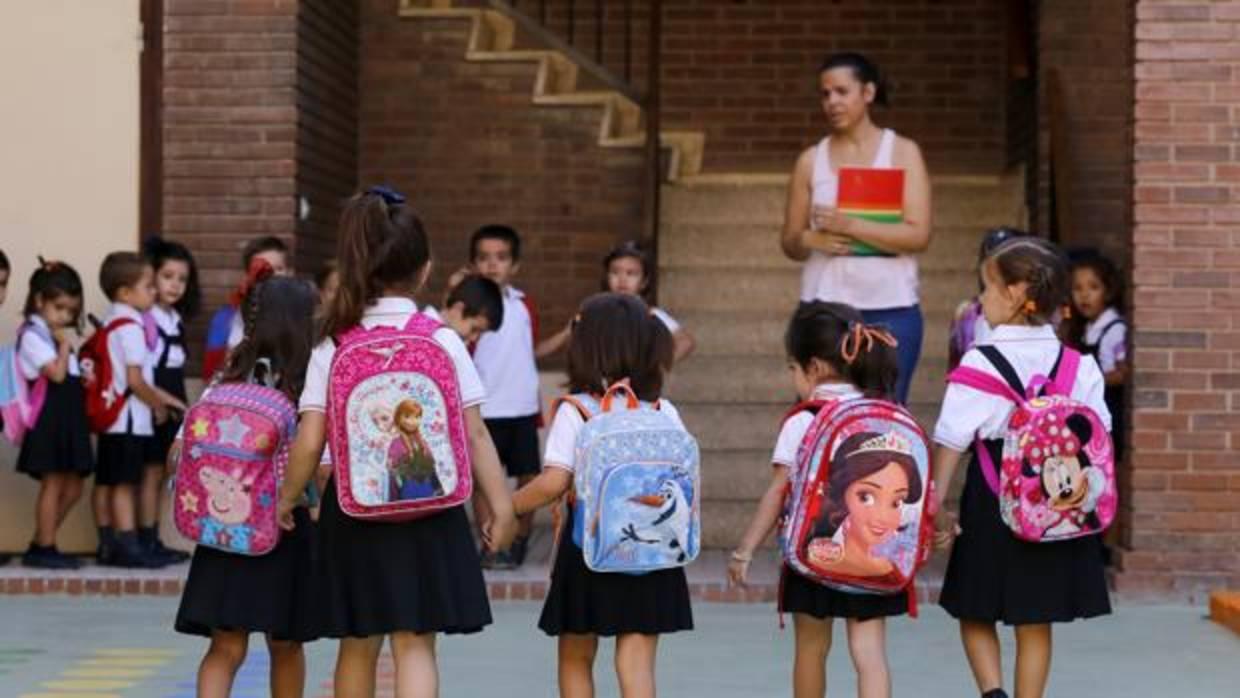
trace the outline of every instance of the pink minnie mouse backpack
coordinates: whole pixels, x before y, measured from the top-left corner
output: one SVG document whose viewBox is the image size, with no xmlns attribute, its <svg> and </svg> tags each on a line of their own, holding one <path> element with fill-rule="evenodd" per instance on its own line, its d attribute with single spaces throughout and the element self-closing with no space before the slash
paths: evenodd
<svg viewBox="0 0 1240 698">
<path fill-rule="evenodd" d="M 338 500 L 343 513 L 361 520 L 400 521 L 423 517 L 465 503 L 472 495 L 472 471 L 459 386 L 452 357 L 432 336 L 442 325 L 424 314 L 415 312 L 403 328 L 357 326 L 337 338 L 338 347 L 329 370 L 327 419 L 329 445 L 335 470 Z"/>
<path fill-rule="evenodd" d="M 280 535 L 276 511 L 289 450 L 296 429 L 297 411 L 291 400 L 280 391 L 261 385 L 241 383 L 228 383 L 212 386 L 186 414 L 174 490 L 174 521 L 179 532 L 196 543 L 232 553 L 261 556 L 275 548 Z"/>
<path fill-rule="evenodd" d="M 1003 440 L 1002 458 L 998 469 L 984 443 L 978 442 L 977 449 L 981 470 L 991 490 L 998 496 L 1002 519 L 1018 538 L 1032 542 L 1051 542 L 1098 534 L 1106 529 L 1114 519 L 1118 504 L 1113 447 L 1109 433 L 1093 409 L 1071 397 L 1081 358 L 1077 351 L 1064 347 L 1050 377 L 1035 376 L 1026 389 L 1011 365 L 993 345 L 977 347 L 1004 379 L 970 367 L 959 367 L 949 375 L 949 381 L 1008 399 L 1016 405 Z"/>
<path fill-rule="evenodd" d="M 789 417 L 808 409 L 816 414 L 798 450 L 797 464 L 790 480 L 780 538 L 782 553 L 791 570 L 822 585 L 853 593 L 890 594 L 906 591 L 915 602 L 913 583 L 916 573 L 929 557 L 933 518 L 933 498 L 928 441 L 923 430 L 902 406 L 882 400 L 858 399 L 803 403 L 789 413 Z"/>
</svg>

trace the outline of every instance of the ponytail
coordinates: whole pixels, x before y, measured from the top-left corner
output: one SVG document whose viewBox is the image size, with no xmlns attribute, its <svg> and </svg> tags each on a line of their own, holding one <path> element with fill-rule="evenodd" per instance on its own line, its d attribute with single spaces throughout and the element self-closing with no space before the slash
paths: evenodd
<svg viewBox="0 0 1240 698">
<path fill-rule="evenodd" d="M 312 318 L 318 295 L 308 283 L 300 279 L 274 276 L 269 272 L 253 284 L 240 307 L 244 329 L 243 341 L 230 353 L 221 380 L 230 383 L 256 381 L 271 385 L 295 400 L 302 390 L 313 342 Z"/>
<path fill-rule="evenodd" d="M 326 314 L 322 334 L 324 338 L 334 337 L 359 323 L 366 307 L 373 302 L 389 287 L 414 283 L 430 259 L 429 243 L 421 221 L 405 204 L 406 198 L 388 187 L 373 187 L 364 192 L 353 196 L 346 204 L 340 220 L 337 253 L 339 284 L 337 292 Z"/>
<path fill-rule="evenodd" d="M 889 399 L 894 395 L 898 369 L 895 339 L 883 328 L 866 325 L 859 311 L 845 304 L 816 301 L 799 304 L 785 333 L 785 348 L 788 356 L 804 369 L 816 358 L 826 362 L 836 374 L 870 397 Z"/>
</svg>

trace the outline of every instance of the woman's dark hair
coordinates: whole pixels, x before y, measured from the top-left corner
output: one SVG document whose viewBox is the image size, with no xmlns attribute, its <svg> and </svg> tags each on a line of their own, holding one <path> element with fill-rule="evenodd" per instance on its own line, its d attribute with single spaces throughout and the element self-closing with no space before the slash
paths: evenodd
<svg viewBox="0 0 1240 698">
<path fill-rule="evenodd" d="M 271 276 L 252 287 L 242 306 L 244 336 L 241 343 L 230 353 L 221 379 L 225 382 L 247 382 L 251 376 L 260 381 L 268 379 L 267 370 L 275 377 L 275 387 L 295 401 L 301 393 L 314 340 L 313 317 L 317 295 L 308 283 L 296 278 Z"/>
<path fill-rule="evenodd" d="M 1014 285 L 1023 282 L 1027 284 L 1026 299 L 1033 304 L 1030 309 L 1022 309 L 1031 324 L 1047 324 L 1070 296 L 1070 280 L 1066 256 L 1058 246 L 1044 239 L 1033 236 L 1010 239 L 996 247 L 983 264 L 993 264 L 996 272 L 1005 285 Z"/>
<path fill-rule="evenodd" d="M 875 432 L 861 432 L 848 437 L 839 447 L 832 459 L 828 480 L 827 497 L 823 513 L 815 528 L 815 535 L 829 537 L 834 535 L 848 514 L 845 498 L 848 487 L 855 482 L 880 471 L 895 462 L 904 472 L 910 484 L 906 502 L 918 502 L 923 495 L 923 483 L 916 463 L 911 455 L 896 450 L 868 450 L 861 453 L 856 453 L 865 442 L 884 436 Z"/>
<path fill-rule="evenodd" d="M 663 323 L 653 316 L 644 302 L 638 297 L 612 293 L 601 293 L 590 297 L 582 304 L 577 318 L 573 321 L 567 357 L 568 387 L 572 393 L 600 394 L 610 385 L 627 377 L 638 398 L 647 401 L 657 400 L 661 394 L 665 372 L 672 362 L 673 339 Z"/>
<path fill-rule="evenodd" d="M 386 288 L 402 285 L 412 285 L 430 260 L 430 248 L 428 239 L 420 219 L 405 203 L 405 197 L 385 187 L 373 187 L 347 200 L 341 217 L 336 258 L 339 265 L 339 288 L 325 316 L 323 337 L 333 337 L 358 324 L 367 305 L 375 301 Z"/>
<path fill-rule="evenodd" d="M 83 287 L 79 274 L 68 264 L 58 261 L 44 261 L 40 256 L 38 265 L 29 280 L 29 288 L 23 310 L 23 317 L 29 317 L 37 313 L 39 299 L 45 302 L 64 296 L 82 299 Z M 77 326 L 82 310 L 80 306 L 72 324 Z"/>
<path fill-rule="evenodd" d="M 180 243 L 169 241 L 157 236 L 145 239 L 142 246 L 143 253 L 150 262 L 157 276 L 164 262 L 172 260 L 184 262 L 187 266 L 188 272 L 184 293 L 174 306 L 184 319 L 190 319 L 197 315 L 201 307 L 201 291 L 195 259 L 188 249 Z"/>
<path fill-rule="evenodd" d="M 864 339 L 865 326 L 861 313 L 849 305 L 822 301 L 802 302 L 796 309 L 786 330 L 784 342 L 787 355 L 803 368 L 808 368 L 814 357 L 826 362 L 837 375 L 854 385 L 857 389 L 871 397 L 889 399 L 894 395 L 898 374 L 898 362 L 896 349 L 882 341 Z M 846 358 L 848 342 L 854 341 L 859 328 L 864 331 L 854 358 L 850 361 Z"/>
<path fill-rule="evenodd" d="M 857 81 L 863 84 L 872 84 L 875 88 L 874 104 L 885 107 L 890 105 L 888 87 L 879 70 L 878 66 L 862 54 L 854 52 L 841 52 L 832 54 L 826 57 L 819 68 L 819 75 L 838 68 L 847 68 L 851 70 Z"/>
<path fill-rule="evenodd" d="M 323 289 L 331 275 L 338 272 L 338 266 L 336 260 L 332 259 L 326 261 L 318 270 L 314 276 L 314 283 L 319 290 Z"/>
<path fill-rule="evenodd" d="M 1075 272 L 1080 269 L 1088 269 L 1094 272 L 1104 288 L 1104 306 L 1123 306 L 1123 281 L 1119 268 L 1108 258 L 1095 248 L 1078 248 L 1068 251 L 1067 255 L 1069 262 L 1069 295 Z M 1089 320 L 1078 311 L 1073 302 L 1069 313 L 1061 328 L 1064 341 L 1075 348 L 1082 349 Z"/>
<path fill-rule="evenodd" d="M 649 254 L 641 244 L 634 240 L 627 240 L 614 247 L 604 258 L 602 263 L 603 273 L 601 283 L 601 290 L 605 292 L 609 291 L 608 278 L 610 267 L 613 262 L 619 259 L 629 258 L 638 261 L 642 268 L 643 282 L 639 295 L 649 304 L 652 293 L 651 260 Z"/>
</svg>

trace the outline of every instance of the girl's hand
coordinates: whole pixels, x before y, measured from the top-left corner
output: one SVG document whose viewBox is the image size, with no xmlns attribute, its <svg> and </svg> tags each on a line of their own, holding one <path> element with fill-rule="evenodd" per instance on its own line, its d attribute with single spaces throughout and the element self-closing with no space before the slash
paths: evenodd
<svg viewBox="0 0 1240 698">
<path fill-rule="evenodd" d="M 829 255 L 838 256 L 844 256 L 850 254 L 854 239 L 848 236 L 835 233 L 811 230 L 804 232 L 803 244 L 806 248 L 819 251 Z"/>
<path fill-rule="evenodd" d="M 730 557 L 728 565 L 728 578 L 730 584 L 743 587 L 747 586 L 747 576 L 750 565 L 752 561 L 752 553 L 745 554 L 735 550 Z"/>
<path fill-rule="evenodd" d="M 517 520 L 510 510 L 506 516 L 497 514 L 482 524 L 481 533 L 483 540 L 489 551 L 496 553 L 509 548 L 517 532 Z"/>
<path fill-rule="evenodd" d="M 955 538 L 960 534 L 962 530 L 958 524 L 957 515 L 945 510 L 940 510 L 935 522 L 934 548 L 941 550 L 950 547 Z"/>
<path fill-rule="evenodd" d="M 850 237 L 855 222 L 854 218 L 840 212 L 837 208 L 831 207 L 816 206 L 812 209 L 811 220 L 812 227 L 815 231 L 835 234 L 846 237 Z"/>
<path fill-rule="evenodd" d="M 279 525 L 283 530 L 290 531 L 294 530 L 295 526 L 295 522 L 292 513 L 295 507 L 296 503 L 281 496 L 277 510 L 277 517 Z"/>
<path fill-rule="evenodd" d="M 55 342 L 58 347 L 65 347 L 70 346 L 69 331 L 67 327 L 58 327 L 52 330 L 52 336 Z"/>
</svg>

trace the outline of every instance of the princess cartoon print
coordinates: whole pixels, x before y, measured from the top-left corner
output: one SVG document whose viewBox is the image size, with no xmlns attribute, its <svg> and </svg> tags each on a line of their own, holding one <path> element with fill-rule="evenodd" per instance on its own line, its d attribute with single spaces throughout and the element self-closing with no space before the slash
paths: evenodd
<svg viewBox="0 0 1240 698">
<path fill-rule="evenodd" d="M 862 578 L 882 577 L 898 573 L 893 560 L 881 553 L 881 546 L 892 540 L 903 527 L 904 506 L 919 501 L 923 494 L 923 485 L 908 439 L 896 433 L 861 432 L 846 439 L 834 455 L 828 480 L 828 491 L 813 535 L 807 543 L 809 557 L 824 569 L 846 576 Z"/>
<path fill-rule="evenodd" d="M 436 463 L 432 452 L 421 431 L 423 408 L 416 400 L 406 399 L 398 403 L 392 418 L 394 437 L 388 447 L 387 462 L 389 473 L 389 501 L 430 498 L 444 495 L 444 489 L 436 471 Z"/>
</svg>

